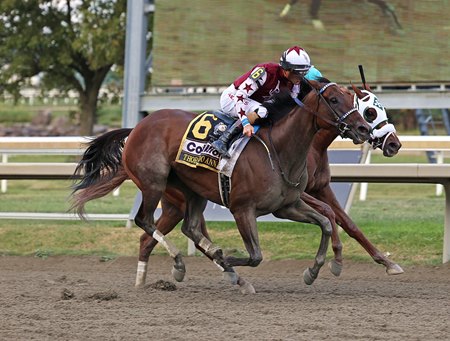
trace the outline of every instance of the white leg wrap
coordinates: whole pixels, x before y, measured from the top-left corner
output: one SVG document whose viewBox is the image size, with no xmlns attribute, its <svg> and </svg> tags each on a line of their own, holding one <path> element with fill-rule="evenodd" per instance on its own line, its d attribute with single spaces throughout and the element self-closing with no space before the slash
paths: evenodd
<svg viewBox="0 0 450 341">
<path fill-rule="evenodd" d="M 174 258 L 180 253 L 178 249 L 176 248 L 174 244 L 173 244 L 168 240 L 165 237 L 160 231 L 156 230 L 155 231 L 152 236 L 153 236 L 153 238 L 157 240 L 160 244 L 164 246 L 169 253 L 172 258 Z"/>
<path fill-rule="evenodd" d="M 147 262 L 139 261 L 138 262 L 135 286 L 138 287 L 144 286 L 146 281 L 147 267 Z"/>
<path fill-rule="evenodd" d="M 147 270 L 147 264 L 149 263 L 142 261 L 138 261 L 137 273 L 138 272 L 146 272 Z"/>
<path fill-rule="evenodd" d="M 218 246 L 216 246 L 210 241 L 205 237 L 204 238 L 203 236 L 198 245 L 209 255 L 212 256 L 216 251 L 220 249 Z"/>
</svg>

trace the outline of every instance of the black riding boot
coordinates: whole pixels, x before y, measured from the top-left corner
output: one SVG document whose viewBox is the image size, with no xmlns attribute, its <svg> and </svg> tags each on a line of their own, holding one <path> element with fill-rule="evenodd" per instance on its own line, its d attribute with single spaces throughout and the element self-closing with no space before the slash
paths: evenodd
<svg viewBox="0 0 450 341">
<path fill-rule="evenodd" d="M 212 143 L 212 145 L 219 153 L 220 154 L 227 158 L 230 158 L 230 154 L 228 152 L 228 143 L 236 134 L 242 130 L 242 125 L 240 120 L 239 119 L 234 123 L 225 131 L 223 133 L 217 140 Z"/>
</svg>

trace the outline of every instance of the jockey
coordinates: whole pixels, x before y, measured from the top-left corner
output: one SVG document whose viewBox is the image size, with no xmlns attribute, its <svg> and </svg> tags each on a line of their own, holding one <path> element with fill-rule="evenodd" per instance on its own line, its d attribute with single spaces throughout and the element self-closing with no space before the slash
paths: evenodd
<svg viewBox="0 0 450 341">
<path fill-rule="evenodd" d="M 283 52 L 279 63 L 266 63 L 258 64 L 250 70 L 235 80 L 222 94 L 220 100 L 220 104 L 222 111 L 230 116 L 238 119 L 235 123 L 222 134 L 212 145 L 219 153 L 226 157 L 229 157 L 227 144 L 231 138 L 243 128 L 243 134 L 250 138 L 254 132 L 253 124 L 257 118 L 265 118 L 267 115 L 267 109 L 261 103 L 275 93 L 279 92 L 284 89 L 291 90 L 291 97 L 297 97 L 300 91 L 300 84 L 302 77 L 312 80 L 317 79 L 323 75 L 310 63 L 310 57 L 302 47 L 294 46 Z"/>
</svg>

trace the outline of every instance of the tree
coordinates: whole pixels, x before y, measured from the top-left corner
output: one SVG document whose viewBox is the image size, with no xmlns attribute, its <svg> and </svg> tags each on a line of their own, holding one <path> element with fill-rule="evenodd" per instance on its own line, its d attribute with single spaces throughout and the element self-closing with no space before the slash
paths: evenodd
<svg viewBox="0 0 450 341">
<path fill-rule="evenodd" d="M 45 89 L 56 88 L 63 91 L 74 90 L 79 93 L 81 118 L 80 135 L 91 135 L 96 116 L 98 94 L 103 81 L 113 65 L 123 65 L 124 57 L 126 14 L 126 0 L 1 0 L 0 5 L 0 92 L 7 91 L 17 97 L 21 88 L 29 83 L 31 76 L 42 75 L 41 86 Z"/>
</svg>

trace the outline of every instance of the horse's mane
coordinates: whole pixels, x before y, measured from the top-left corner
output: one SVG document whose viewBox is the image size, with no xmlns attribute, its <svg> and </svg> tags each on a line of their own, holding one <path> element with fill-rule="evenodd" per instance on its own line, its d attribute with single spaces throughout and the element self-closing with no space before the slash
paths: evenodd
<svg viewBox="0 0 450 341">
<path fill-rule="evenodd" d="M 268 112 L 268 117 L 271 122 L 275 122 L 279 120 L 288 114 L 297 104 L 291 96 L 289 90 L 283 90 L 278 93 L 276 93 L 263 103 L 262 105 L 267 108 Z M 300 84 L 300 92 L 297 98 L 301 101 L 310 93 L 313 89 L 312 85 L 303 77 Z M 329 79 L 321 77 L 315 80 L 320 83 L 330 83 Z M 265 124 L 262 121 L 261 124 Z"/>
</svg>

